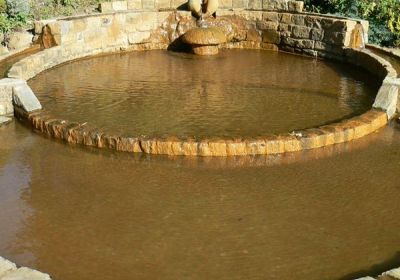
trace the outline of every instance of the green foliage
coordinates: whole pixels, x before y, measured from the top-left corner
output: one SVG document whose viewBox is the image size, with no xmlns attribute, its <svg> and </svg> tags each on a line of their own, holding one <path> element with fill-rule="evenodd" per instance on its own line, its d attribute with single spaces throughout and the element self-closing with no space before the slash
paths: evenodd
<svg viewBox="0 0 400 280">
<path fill-rule="evenodd" d="M 400 42 L 400 0 L 305 0 L 306 9 L 314 12 L 335 14 L 350 17 L 366 19 L 370 21 L 370 41 L 373 43 L 384 45 L 398 46 Z"/>
<path fill-rule="evenodd" d="M 21 15 L 24 16 L 28 16 L 30 12 L 30 6 L 28 1 L 24 0 L 6 0 L 7 12 L 7 14 L 11 17 L 16 17 Z"/>
<path fill-rule="evenodd" d="M 5 0 L 0 0 L 0 13 L 6 13 L 7 9 L 7 6 Z"/>
<path fill-rule="evenodd" d="M 31 19 L 45 19 L 58 16 L 66 16 L 87 11 L 88 10 L 93 10 L 102 0 L 0 0 L 0 32 L 7 33 L 17 28 L 21 27 L 25 27 L 26 23 Z"/>
</svg>

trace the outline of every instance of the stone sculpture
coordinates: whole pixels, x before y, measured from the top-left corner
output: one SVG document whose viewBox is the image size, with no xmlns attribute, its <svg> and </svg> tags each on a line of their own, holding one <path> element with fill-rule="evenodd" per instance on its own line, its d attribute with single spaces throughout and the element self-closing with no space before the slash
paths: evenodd
<svg viewBox="0 0 400 280">
<path fill-rule="evenodd" d="M 191 12 L 197 17 L 201 19 L 213 15 L 215 18 L 215 13 L 217 10 L 219 5 L 218 0 L 189 0 L 188 3 L 188 7 Z"/>
</svg>

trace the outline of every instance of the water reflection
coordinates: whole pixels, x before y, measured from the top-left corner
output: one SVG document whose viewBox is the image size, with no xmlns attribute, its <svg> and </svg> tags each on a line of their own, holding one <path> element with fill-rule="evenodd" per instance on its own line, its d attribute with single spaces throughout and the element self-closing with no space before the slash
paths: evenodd
<svg viewBox="0 0 400 280">
<path fill-rule="evenodd" d="M 87 59 L 67 64 L 41 74 L 31 80 L 30 84 L 46 109 L 52 112 L 55 116 L 75 121 L 85 122 L 113 133 L 128 135 L 164 136 L 169 135 L 202 137 L 220 137 L 260 136 L 270 133 L 282 133 L 326 124 L 367 111 L 371 107 L 380 82 L 364 70 L 344 64 L 322 61 L 281 53 L 251 50 L 228 50 L 215 57 L 200 59 L 193 56 L 157 51 L 118 54 Z"/>
<path fill-rule="evenodd" d="M 170 158 L 162 156 L 143 156 L 95 150 L 90 151 L 52 141 L 34 134 L 16 122 L 4 128 L 0 136 L 1 143 L 10 143 L 7 149 L 2 148 L 0 168 L 1 195 L 0 205 L 6 205 L 8 210 L 0 212 L 0 253 L 23 265 L 33 266 L 49 273 L 56 279 L 70 280 L 83 279 L 253 279 L 347 279 L 380 272 L 383 267 L 400 265 L 392 258 L 397 255 L 399 242 L 400 186 L 397 177 L 400 164 L 400 131 L 396 126 L 387 128 L 370 137 L 315 153 L 293 154 L 287 157 L 268 157 L 240 162 L 239 158 Z M 23 221 L 20 226 L 16 221 Z"/>
</svg>

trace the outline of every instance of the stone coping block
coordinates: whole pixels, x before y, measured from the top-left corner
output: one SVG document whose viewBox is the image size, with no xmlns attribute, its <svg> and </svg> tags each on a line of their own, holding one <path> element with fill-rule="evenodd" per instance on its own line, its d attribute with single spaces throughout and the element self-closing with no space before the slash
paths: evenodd
<svg viewBox="0 0 400 280">
<path fill-rule="evenodd" d="M 32 112 L 43 109 L 39 101 L 29 86 L 25 83 L 24 84 L 20 84 L 13 87 L 13 100 L 15 105 L 22 108 L 27 112 Z"/>
<path fill-rule="evenodd" d="M 392 119 L 395 115 L 397 109 L 397 105 L 399 93 L 399 88 L 398 84 L 394 83 L 392 83 L 390 78 L 386 78 L 383 83 L 380 89 L 373 105 L 373 108 L 375 108 L 383 110 L 387 113 L 389 119 Z"/>
<path fill-rule="evenodd" d="M 373 49 L 381 51 L 390 56 L 398 60 L 400 60 L 400 50 L 397 48 L 390 48 L 382 47 L 375 45 L 369 44 L 366 46 L 370 49 Z M 397 78 L 392 78 L 390 81 L 391 84 L 396 85 L 400 90 L 400 74 L 399 72 Z M 397 113 L 400 113 L 400 94 L 398 95 L 397 104 Z"/>
<path fill-rule="evenodd" d="M 27 83 L 24 80 L 18 79 L 5 78 L 0 80 L 0 116 L 12 116 L 14 112 L 13 105 L 13 88 L 18 85 L 25 84 Z"/>
</svg>

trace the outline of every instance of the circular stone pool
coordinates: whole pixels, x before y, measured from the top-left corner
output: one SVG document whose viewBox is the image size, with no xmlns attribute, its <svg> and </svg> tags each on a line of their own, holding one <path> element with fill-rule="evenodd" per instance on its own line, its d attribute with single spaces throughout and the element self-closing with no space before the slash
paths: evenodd
<svg viewBox="0 0 400 280">
<path fill-rule="evenodd" d="M 364 70 L 351 65 L 324 61 L 283 53 L 254 50 L 224 50 L 216 57 L 200 58 L 192 55 L 162 51 L 131 52 L 94 57 L 73 62 L 59 66 L 44 72 L 31 79 L 29 83 L 46 110 L 58 117 L 73 121 L 88 122 L 92 125 L 107 132 L 133 136 L 149 136 L 153 137 L 174 135 L 180 137 L 192 136 L 200 138 L 211 137 L 251 137 L 288 132 L 322 125 L 360 114 L 370 109 L 379 86 L 379 80 Z"/>
</svg>

